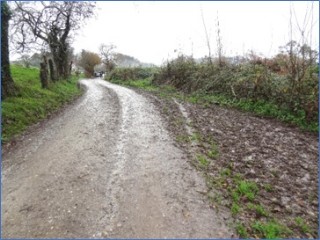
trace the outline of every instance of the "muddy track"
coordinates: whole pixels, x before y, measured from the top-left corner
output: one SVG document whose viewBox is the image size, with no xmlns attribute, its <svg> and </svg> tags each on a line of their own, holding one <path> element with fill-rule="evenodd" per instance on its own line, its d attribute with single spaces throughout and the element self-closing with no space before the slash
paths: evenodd
<svg viewBox="0 0 320 240">
<path fill-rule="evenodd" d="M 303 131 L 297 128 L 273 119 L 269 119 L 255 116 L 254 114 L 220 106 L 216 104 L 208 105 L 194 104 L 164 96 L 158 92 L 150 92 L 134 89 L 155 104 L 170 134 L 176 141 L 177 147 L 189 151 L 189 160 L 197 167 L 198 161 L 196 156 L 200 154 L 205 155 L 211 150 L 210 140 L 213 139 L 218 146 L 219 152 L 219 157 L 213 159 L 208 156 L 209 167 L 203 170 L 214 182 L 208 181 L 208 197 L 213 197 L 212 206 L 218 208 L 222 205 L 231 209 L 233 201 L 229 193 L 235 186 L 233 181 L 235 176 L 242 176 L 242 179 L 256 183 L 259 189 L 259 193 L 253 203 L 261 205 L 267 212 L 268 218 L 249 208 L 245 198 L 241 203 L 241 211 L 234 215 L 234 223 L 239 222 L 244 225 L 251 236 L 257 236 L 257 231 L 253 230 L 252 224 L 258 221 L 266 222 L 274 219 L 292 230 L 286 237 L 303 238 L 318 238 L 318 173 L 318 138 L 316 134 Z M 302 218 L 308 229 L 300 227 L 297 223 L 296 218 Z M 230 176 L 224 179 L 221 174 L 226 170 L 230 170 Z M 194 134 L 198 134 L 199 140 L 194 141 Z"/>
<path fill-rule="evenodd" d="M 187 160 L 187 155 L 180 149 L 174 146 L 173 141 L 166 130 L 156 109 L 147 99 L 131 90 L 97 79 L 93 80 L 81 80 L 87 90 L 81 99 L 27 135 L 11 150 L 3 154 L 2 171 L 2 238 L 100 238 L 104 237 L 119 238 L 229 238 L 234 232 L 227 226 L 230 218 L 227 210 L 220 209 L 219 213 L 210 208 L 205 195 L 206 187 L 202 176 L 191 167 Z"/>
</svg>

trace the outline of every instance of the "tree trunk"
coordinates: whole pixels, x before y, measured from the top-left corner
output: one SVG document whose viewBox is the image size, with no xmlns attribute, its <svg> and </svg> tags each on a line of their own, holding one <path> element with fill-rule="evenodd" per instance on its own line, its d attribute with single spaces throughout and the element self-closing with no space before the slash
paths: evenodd
<svg viewBox="0 0 320 240">
<path fill-rule="evenodd" d="M 50 47 L 53 58 L 56 68 L 56 72 L 59 79 L 67 79 L 70 75 L 69 67 L 68 50 L 68 45 L 60 42 L 58 43 L 52 43 Z"/>
<path fill-rule="evenodd" d="M 60 66 L 60 61 L 58 51 L 58 43 L 54 42 L 51 42 L 50 45 L 50 49 L 53 59 L 54 64 L 56 68 L 56 76 L 57 80 L 60 80 L 62 78 L 61 75 L 61 71 L 62 73 Z"/>
<path fill-rule="evenodd" d="M 9 22 L 10 16 L 10 11 L 8 6 L 6 2 L 1 2 L 1 25 L 2 23 L 1 30 L 1 63 L 1 98 L 4 99 L 9 96 L 15 95 L 16 89 L 11 75 L 9 57 L 8 33 Z"/>
<path fill-rule="evenodd" d="M 62 72 L 61 73 L 64 79 L 68 79 L 70 74 L 69 73 L 69 64 L 68 49 L 68 45 L 64 43 L 61 43 L 60 48 L 59 54 Z"/>
<path fill-rule="evenodd" d="M 49 63 L 50 77 L 51 81 L 55 82 L 57 80 L 56 75 L 55 68 L 54 70 L 54 65 L 52 59 L 49 59 L 48 62 Z"/>
<path fill-rule="evenodd" d="M 45 55 L 44 57 L 44 61 L 40 63 L 40 79 L 42 88 L 48 88 L 49 84 L 48 80 L 48 76 L 47 61 Z"/>
</svg>

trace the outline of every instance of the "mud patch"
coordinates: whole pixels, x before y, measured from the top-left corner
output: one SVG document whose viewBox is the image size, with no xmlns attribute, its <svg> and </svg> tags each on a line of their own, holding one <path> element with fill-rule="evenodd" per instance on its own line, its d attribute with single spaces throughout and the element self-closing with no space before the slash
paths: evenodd
<svg viewBox="0 0 320 240">
<path fill-rule="evenodd" d="M 182 149 L 177 147 L 165 127 L 158 111 L 149 100 L 129 89 L 108 83 L 99 79 L 83 80 L 88 90 L 78 102 L 56 117 L 49 120 L 35 132 L 27 135 L 30 140 L 19 143 L 4 155 L 4 166 L 2 170 L 2 238 L 224 238 L 234 237 L 233 230 L 228 225 L 230 214 L 228 210 L 217 212 L 208 205 L 206 197 L 202 193 L 206 191 L 206 186 L 200 173 L 188 165 L 188 157 Z M 175 123 L 184 131 L 184 117 Z M 177 104 L 173 103 L 175 109 L 179 111 Z"/>
<path fill-rule="evenodd" d="M 213 140 L 218 146 L 219 156 L 211 159 L 207 170 L 212 179 L 219 180 L 223 174 L 227 174 L 219 188 L 220 199 L 214 198 L 214 204 L 232 207 L 229 190 L 232 186 L 232 176 L 241 176 L 244 180 L 256 183 L 259 193 L 255 198 L 253 204 L 264 206 L 264 210 L 277 221 L 289 227 L 293 231 L 286 236 L 305 238 L 317 238 L 318 217 L 318 140 L 315 134 L 305 132 L 274 120 L 257 117 L 252 114 L 232 109 L 223 108 L 216 105 L 205 107 L 199 105 L 181 102 L 192 122 L 187 121 L 175 101 L 170 98 L 163 98 L 150 93 L 143 93 L 157 105 L 167 123 L 167 127 L 175 136 L 177 145 L 183 149 L 189 149 L 190 159 L 195 158 L 188 136 L 191 133 L 182 126 L 188 124 L 202 137 L 201 142 L 197 146 L 197 152 L 207 155 L 210 150 L 210 141 Z M 250 226 L 258 221 L 267 221 L 266 217 L 253 211 L 247 211 L 248 207 L 253 206 L 248 202 L 243 201 L 242 210 L 234 217 L 246 226 L 248 232 L 253 237 L 255 233 Z M 303 219 L 308 231 L 296 222 L 299 217 Z M 210 188 L 215 187 L 210 184 Z"/>
</svg>

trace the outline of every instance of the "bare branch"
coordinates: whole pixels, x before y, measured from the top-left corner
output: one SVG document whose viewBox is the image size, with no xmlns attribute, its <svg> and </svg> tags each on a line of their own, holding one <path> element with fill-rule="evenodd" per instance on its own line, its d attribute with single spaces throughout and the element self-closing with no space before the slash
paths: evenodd
<svg viewBox="0 0 320 240">
<path fill-rule="evenodd" d="M 207 48 L 208 46 L 209 60 L 210 64 L 212 64 L 212 58 L 211 60 L 212 55 L 211 52 L 211 48 L 210 41 L 208 33 L 205 22 L 204 17 L 203 11 L 201 6 L 200 10 L 201 12 L 201 16 L 204 28 L 206 38 Z"/>
</svg>

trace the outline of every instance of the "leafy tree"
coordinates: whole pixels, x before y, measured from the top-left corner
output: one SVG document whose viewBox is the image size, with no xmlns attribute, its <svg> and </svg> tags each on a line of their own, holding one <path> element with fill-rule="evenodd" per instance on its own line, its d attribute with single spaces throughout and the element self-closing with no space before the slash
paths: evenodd
<svg viewBox="0 0 320 240">
<path fill-rule="evenodd" d="M 1 2 L 1 53 L 2 57 L 1 62 L 1 94 L 2 100 L 11 95 L 14 95 L 15 91 L 15 88 L 13 80 L 11 76 L 9 57 L 9 53 L 8 36 L 9 21 L 11 17 L 11 12 L 9 7 L 7 3 L 5 2 Z"/>
<path fill-rule="evenodd" d="M 56 69 L 58 78 L 67 78 L 70 74 L 70 62 L 71 60 L 68 53 L 70 49 L 70 41 L 72 37 L 72 32 L 77 30 L 81 27 L 81 23 L 94 15 L 95 2 L 56 1 L 49 2 L 45 1 L 39 2 L 14 2 L 15 9 L 14 24 L 15 42 L 19 50 L 24 50 L 29 47 L 35 45 L 32 43 L 49 46 Z"/>
<path fill-rule="evenodd" d="M 78 60 L 78 65 L 82 67 L 85 71 L 85 75 L 88 77 L 92 77 L 94 74 L 94 67 L 99 64 L 101 63 L 101 59 L 98 54 L 91 52 L 83 50 L 82 51 Z"/>
</svg>

